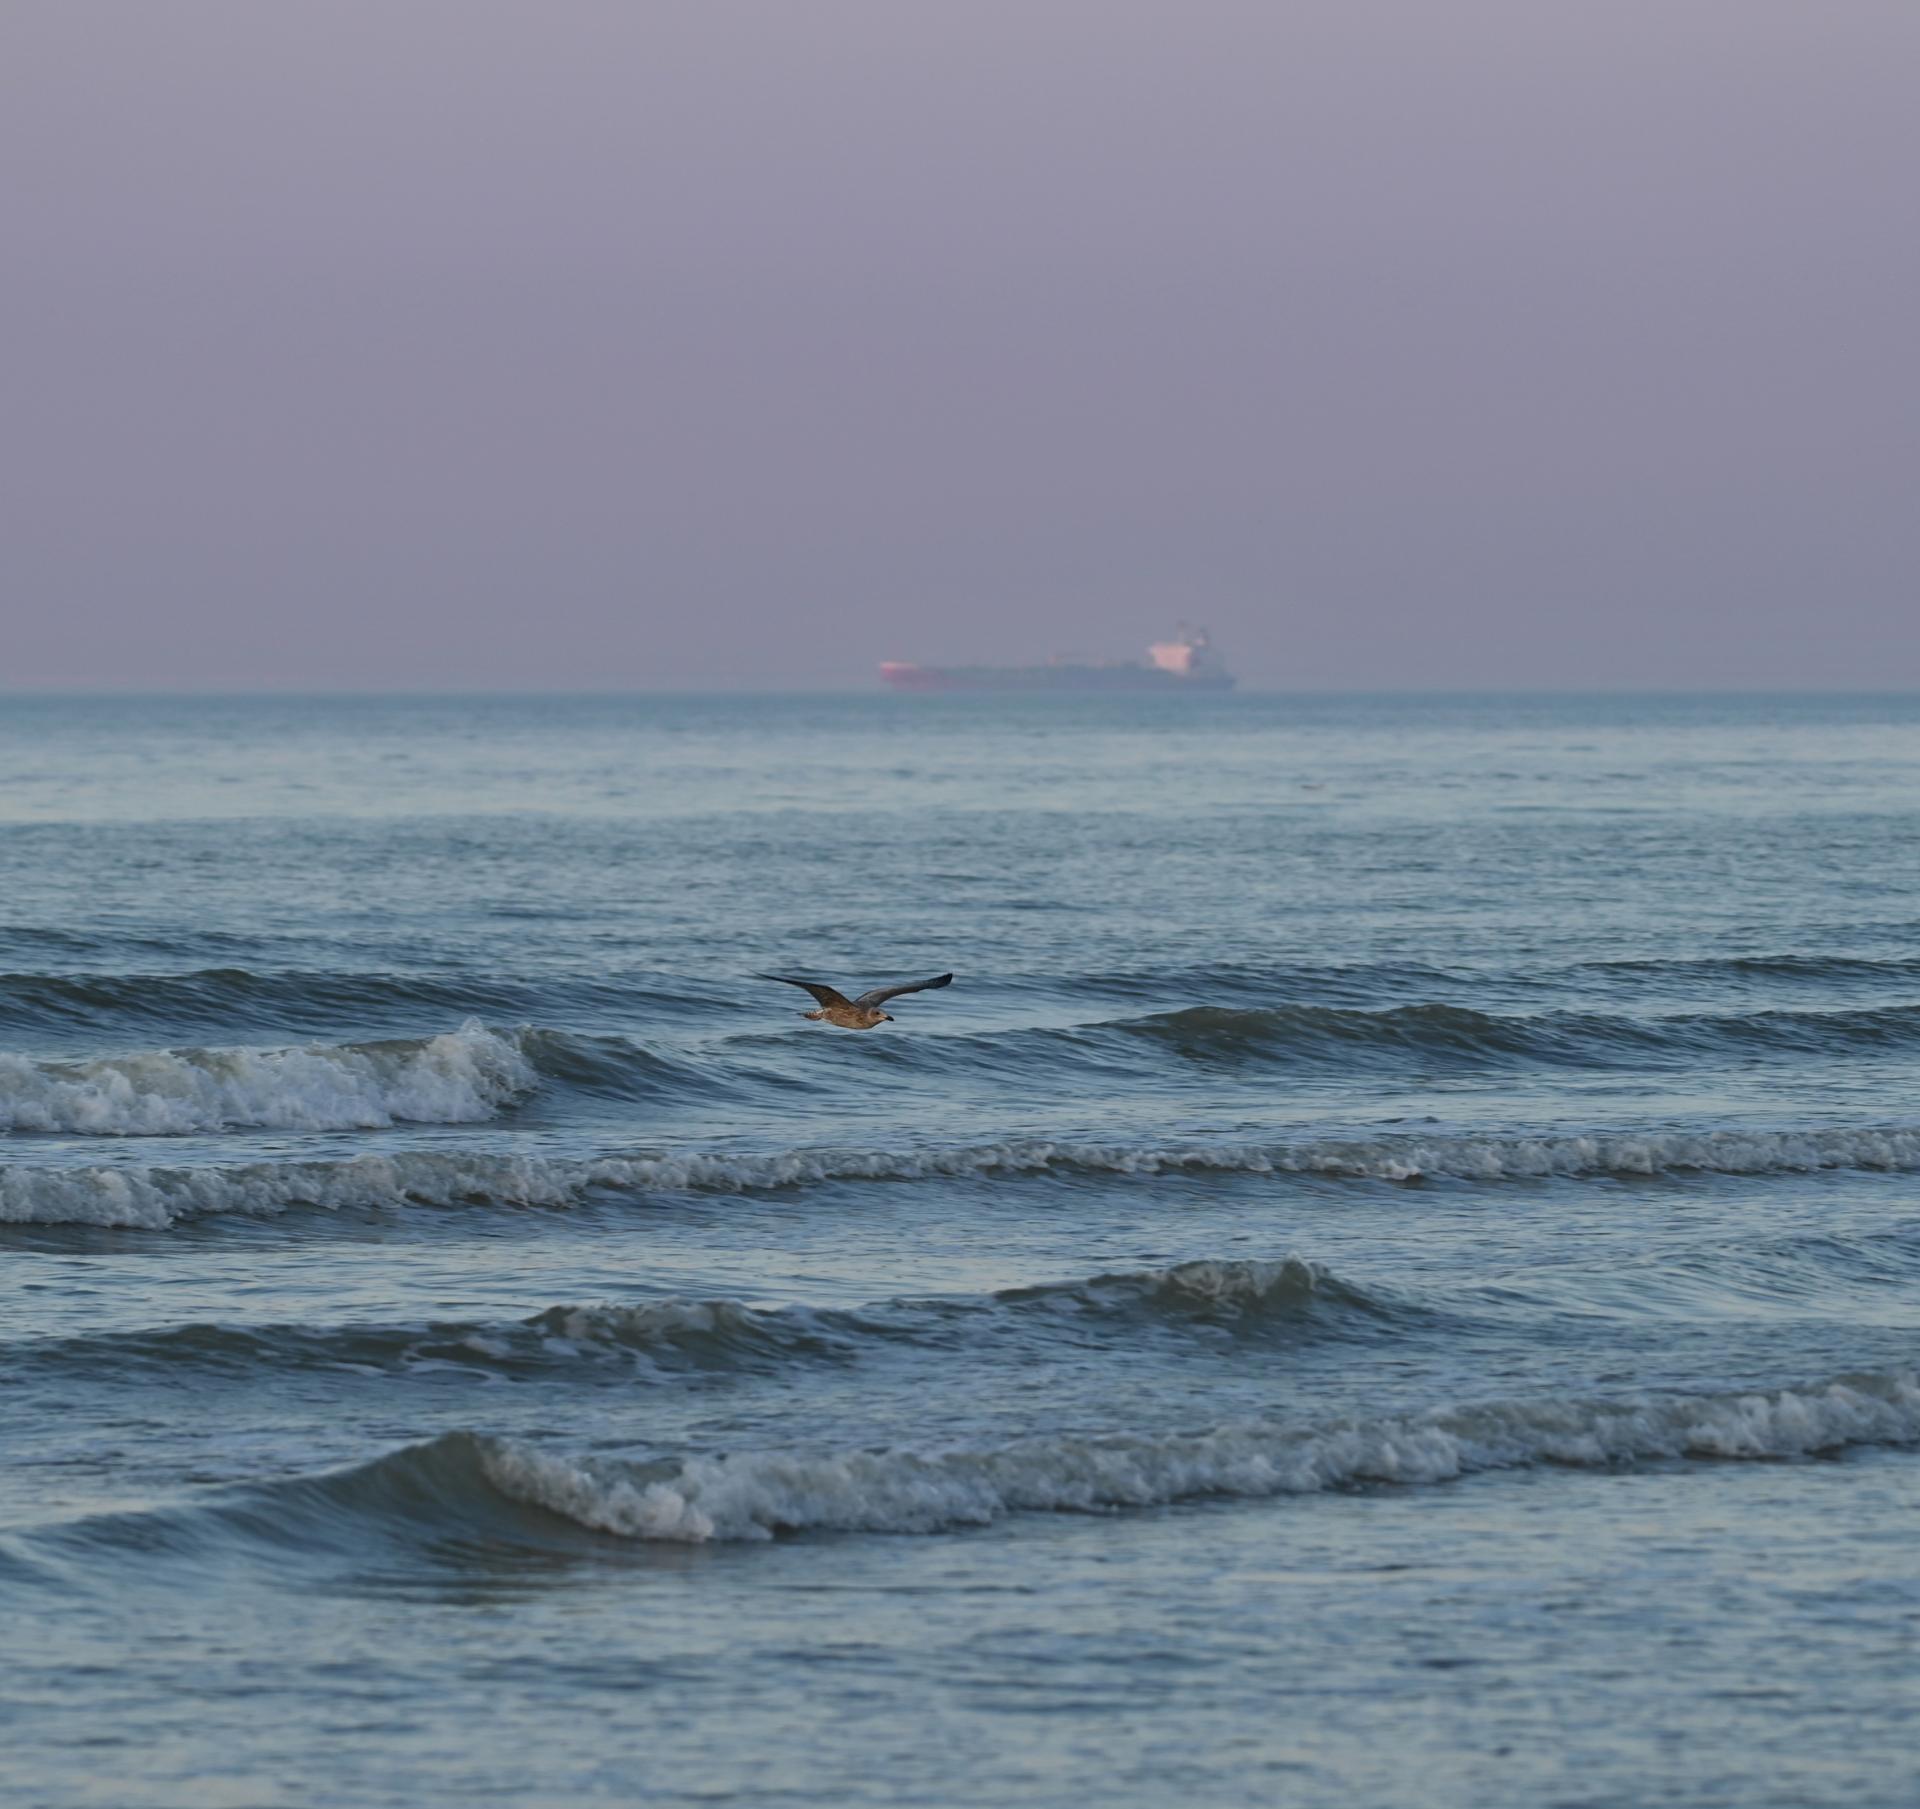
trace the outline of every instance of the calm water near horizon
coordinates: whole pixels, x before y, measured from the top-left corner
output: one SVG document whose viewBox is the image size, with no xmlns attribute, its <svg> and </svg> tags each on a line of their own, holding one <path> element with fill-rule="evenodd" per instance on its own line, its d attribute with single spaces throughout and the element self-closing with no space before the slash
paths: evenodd
<svg viewBox="0 0 1920 1809">
<path fill-rule="evenodd" d="M 1920 697 L 899 697 L 0 698 L 0 1799 L 21 1809 L 730 1802 L 762 1804 L 1907 1805 L 1920 1781 Z M 865 984 L 956 971 L 863 1035 L 816 1026 L 765 970 Z"/>
</svg>

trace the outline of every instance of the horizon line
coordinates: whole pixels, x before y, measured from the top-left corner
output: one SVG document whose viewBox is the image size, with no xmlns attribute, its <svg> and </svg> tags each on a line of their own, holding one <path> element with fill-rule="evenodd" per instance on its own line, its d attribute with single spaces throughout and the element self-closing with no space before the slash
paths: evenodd
<svg viewBox="0 0 1920 1809">
<path fill-rule="evenodd" d="M 0 685 L 0 700 L 67 699 L 216 699 L 325 698 L 329 699 L 510 698 L 798 697 L 901 698 L 924 705 L 930 698 L 1034 696 L 1053 704 L 1064 698 L 1173 697 L 1179 692 L 1102 693 L 1098 692 L 949 691 L 924 695 L 903 693 L 881 684 L 728 681 L 622 685 L 358 684 L 237 683 L 208 685 L 55 681 Z M 1729 681 L 1692 683 L 1592 684 L 1555 683 L 1374 685 L 1341 683 L 1301 686 L 1238 683 L 1232 690 L 1203 693 L 1209 704 L 1230 703 L 1234 697 L 1448 697 L 1821 696 L 1920 697 L 1920 682 L 1892 684 Z"/>
</svg>

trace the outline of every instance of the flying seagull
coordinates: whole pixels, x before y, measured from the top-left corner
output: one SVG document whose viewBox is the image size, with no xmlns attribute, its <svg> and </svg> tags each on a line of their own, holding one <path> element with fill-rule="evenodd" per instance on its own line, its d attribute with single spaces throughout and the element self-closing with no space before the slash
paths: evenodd
<svg viewBox="0 0 1920 1809">
<path fill-rule="evenodd" d="M 810 1020 L 823 1021 L 851 1030 L 864 1030 L 892 1020 L 891 1015 L 878 1009 L 881 1004 L 902 994 L 946 987 L 955 978 L 951 972 L 930 979 L 874 988 L 850 1000 L 831 986 L 807 980 L 766 974 L 756 976 L 803 988 L 818 1001 L 819 1009 L 801 1014 Z"/>
</svg>

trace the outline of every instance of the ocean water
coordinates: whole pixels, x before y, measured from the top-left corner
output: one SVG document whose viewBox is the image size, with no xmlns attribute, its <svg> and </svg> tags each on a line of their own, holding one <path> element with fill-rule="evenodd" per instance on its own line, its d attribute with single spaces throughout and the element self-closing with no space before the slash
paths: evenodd
<svg viewBox="0 0 1920 1809">
<path fill-rule="evenodd" d="M 857 698 L 0 700 L 0 1798 L 12 1806 L 580 1804 L 1898 1805 L 1920 1783 L 1920 700 L 1845 698 Z M 809 1000 L 757 970 L 868 983 L 956 972 L 864 1035 L 804 1022 Z"/>
</svg>

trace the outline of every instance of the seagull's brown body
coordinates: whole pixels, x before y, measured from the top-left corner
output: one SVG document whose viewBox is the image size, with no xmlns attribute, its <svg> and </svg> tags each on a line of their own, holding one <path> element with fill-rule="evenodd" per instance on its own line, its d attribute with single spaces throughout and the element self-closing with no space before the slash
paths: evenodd
<svg viewBox="0 0 1920 1809">
<path fill-rule="evenodd" d="M 819 1009 L 801 1014 L 809 1020 L 822 1021 L 853 1030 L 869 1029 L 883 1022 L 893 1021 L 890 1015 L 878 1009 L 879 1005 L 902 994 L 944 987 L 950 984 L 954 976 L 948 973 L 930 979 L 877 988 L 850 999 L 831 986 L 807 980 L 768 974 L 756 976 L 803 988 L 818 1001 Z"/>
</svg>

